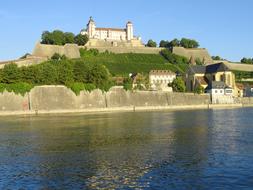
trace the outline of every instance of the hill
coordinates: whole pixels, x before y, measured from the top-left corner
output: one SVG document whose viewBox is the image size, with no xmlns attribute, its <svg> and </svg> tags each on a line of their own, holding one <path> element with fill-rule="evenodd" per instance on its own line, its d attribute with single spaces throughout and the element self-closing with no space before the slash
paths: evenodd
<svg viewBox="0 0 253 190">
<path fill-rule="evenodd" d="M 184 64 L 172 64 L 167 61 L 162 55 L 156 54 L 140 54 L 128 53 L 116 54 L 107 52 L 101 53 L 99 53 L 96 49 L 88 50 L 81 49 L 80 51 L 81 57 L 85 62 L 90 63 L 99 63 L 105 65 L 113 76 L 126 76 L 130 73 L 139 73 L 148 74 L 150 70 L 156 70 L 163 69 L 170 70 L 174 72 L 178 71 L 182 73 L 186 72 L 185 71 L 188 67 L 188 65 Z"/>
</svg>

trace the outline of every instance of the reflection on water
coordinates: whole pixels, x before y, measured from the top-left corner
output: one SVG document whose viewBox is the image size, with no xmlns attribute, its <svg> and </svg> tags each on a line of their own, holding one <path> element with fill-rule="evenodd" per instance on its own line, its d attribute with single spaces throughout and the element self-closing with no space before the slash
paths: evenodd
<svg viewBox="0 0 253 190">
<path fill-rule="evenodd" d="M 108 113 L 93 115 L 41 116 L 6 117 L 0 118 L 0 189 L 220 189 L 239 189 L 253 187 L 253 134 L 252 117 L 253 109 L 247 109 L 223 110 L 208 110 L 164 112 Z"/>
</svg>

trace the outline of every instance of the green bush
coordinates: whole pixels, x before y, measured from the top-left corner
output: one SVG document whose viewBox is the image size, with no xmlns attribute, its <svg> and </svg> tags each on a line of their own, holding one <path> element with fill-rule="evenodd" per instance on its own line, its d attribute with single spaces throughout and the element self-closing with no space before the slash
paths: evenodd
<svg viewBox="0 0 253 190">
<path fill-rule="evenodd" d="M 148 41 L 146 45 L 148 47 L 156 47 L 157 45 L 157 43 L 151 39 L 149 40 Z"/>
<path fill-rule="evenodd" d="M 198 86 L 194 91 L 194 93 L 200 94 L 204 93 L 204 88 L 202 86 Z"/>
<path fill-rule="evenodd" d="M 83 35 L 79 34 L 76 36 L 75 35 L 74 41 L 77 45 L 82 46 L 83 46 L 88 42 L 89 38 L 87 35 Z"/>
<path fill-rule="evenodd" d="M 181 77 L 177 77 L 177 78 L 173 80 L 172 85 L 173 91 L 178 92 L 185 92 L 186 91 L 186 87 L 184 82 L 182 78 Z"/>
<path fill-rule="evenodd" d="M 15 83 L 19 82 L 21 78 L 21 74 L 20 70 L 17 65 L 18 64 L 12 63 L 10 64 L 6 64 L 3 69 L 2 72 L 2 80 L 1 82 L 9 84 L 11 83 Z"/>
<path fill-rule="evenodd" d="M 7 90 L 9 92 L 15 92 L 13 93 L 18 94 L 25 95 L 25 93 L 29 92 L 34 86 L 30 84 L 24 82 L 20 82 L 18 83 L 10 84 L 6 84 L 0 83 L 0 92 L 4 92 L 2 91 Z"/>
<path fill-rule="evenodd" d="M 127 78 L 125 78 L 123 82 L 123 88 L 128 91 L 128 90 L 132 90 L 132 86 L 133 80 L 129 77 Z"/>
<path fill-rule="evenodd" d="M 97 88 L 95 86 L 94 84 L 88 84 L 88 83 L 86 84 L 78 82 L 74 83 L 73 83 L 68 86 L 76 95 L 79 95 L 81 91 L 84 91 L 85 90 L 90 92 L 91 91 Z"/>
</svg>

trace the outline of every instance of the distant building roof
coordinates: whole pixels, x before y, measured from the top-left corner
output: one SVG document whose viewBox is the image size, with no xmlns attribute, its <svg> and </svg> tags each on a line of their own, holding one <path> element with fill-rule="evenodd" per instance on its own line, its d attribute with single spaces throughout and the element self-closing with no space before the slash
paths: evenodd
<svg viewBox="0 0 253 190">
<path fill-rule="evenodd" d="M 194 65 L 189 67 L 189 70 L 191 73 L 200 74 L 213 73 L 226 71 L 230 71 L 230 69 L 223 63 L 219 63 L 215 64 L 211 64 L 206 66 L 198 65 Z"/>
<path fill-rule="evenodd" d="M 194 66 L 190 66 L 189 69 L 191 73 L 201 74 L 205 74 L 206 72 L 206 66 L 198 65 L 192 65 Z"/>
<path fill-rule="evenodd" d="M 223 63 L 218 63 L 216 64 L 211 64 L 206 66 L 206 73 L 213 73 L 226 71 L 230 71 L 230 69 Z"/>
<path fill-rule="evenodd" d="M 169 70 L 151 70 L 149 73 L 149 75 L 175 75 L 177 74 Z"/>
</svg>

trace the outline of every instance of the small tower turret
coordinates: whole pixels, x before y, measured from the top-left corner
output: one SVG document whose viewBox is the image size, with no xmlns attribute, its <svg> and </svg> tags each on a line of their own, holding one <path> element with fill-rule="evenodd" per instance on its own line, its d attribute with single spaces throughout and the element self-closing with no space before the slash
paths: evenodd
<svg viewBox="0 0 253 190">
<path fill-rule="evenodd" d="M 95 23 L 92 17 L 91 16 L 87 25 L 87 31 L 89 38 L 93 38 L 94 37 L 96 28 Z"/>
<path fill-rule="evenodd" d="M 127 40 L 129 41 L 133 39 L 133 26 L 132 22 L 128 21 L 126 25 L 127 35 Z"/>
</svg>

